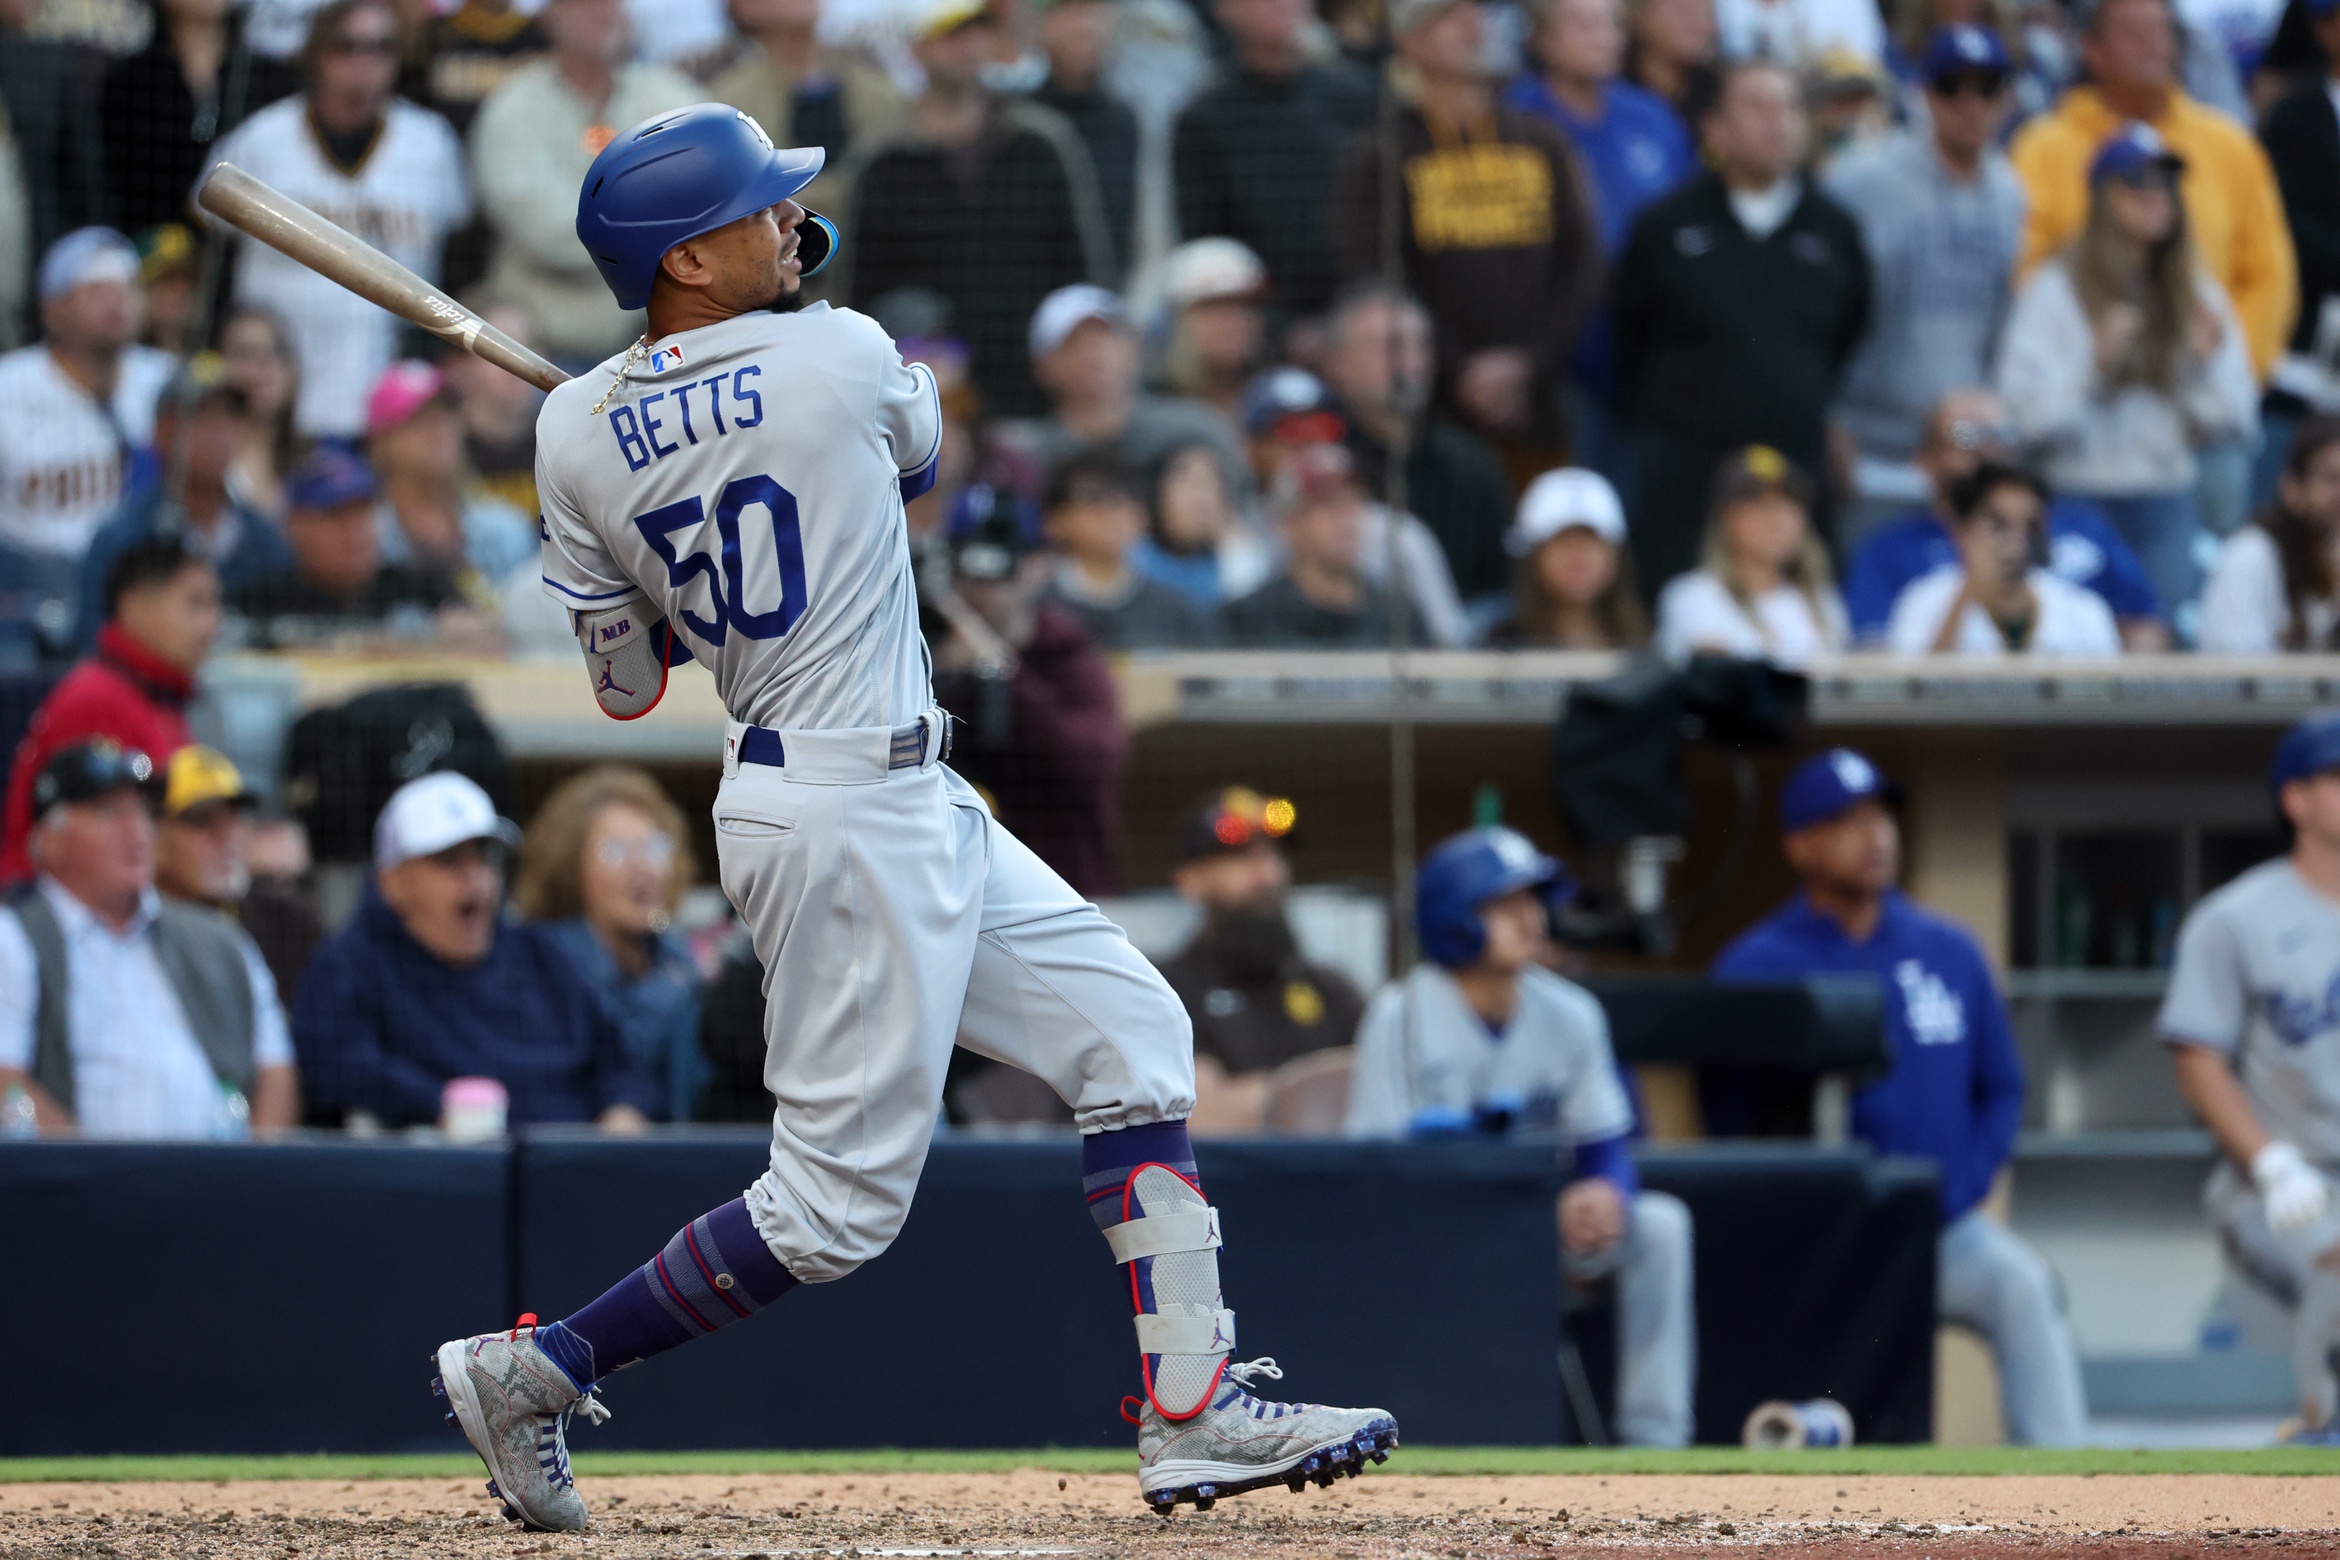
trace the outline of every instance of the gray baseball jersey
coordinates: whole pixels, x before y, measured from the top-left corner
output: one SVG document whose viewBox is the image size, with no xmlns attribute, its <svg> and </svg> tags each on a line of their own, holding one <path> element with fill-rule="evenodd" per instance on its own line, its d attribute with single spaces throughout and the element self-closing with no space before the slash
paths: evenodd
<svg viewBox="0 0 2340 1560">
<path fill-rule="evenodd" d="M 2253 868 L 2194 907 L 2180 931 L 2172 976 L 2158 1024 L 2166 1039 L 2217 1048 L 2233 1056 L 2244 1088 L 2264 1128 L 2320 1161 L 2340 1161 L 2340 907 L 2304 882 L 2286 859 Z"/>
<path fill-rule="evenodd" d="M 1631 1109 L 1618 1078 L 1604 1010 L 1583 988 L 1536 968 L 1522 975 L 1519 1006 L 1499 1036 L 1488 1029 L 1447 971 L 1426 962 L 1375 995 L 1360 1026 L 1346 1129 L 1351 1137 L 1401 1137 L 1422 1110 L 1463 1111 L 1479 1105 L 1505 1103 L 1532 1129 L 1554 1129 L 1572 1143 L 1595 1142 L 1623 1135 L 1631 1127 Z"/>
<path fill-rule="evenodd" d="M 924 365 L 905 365 L 885 332 L 867 316 L 817 303 L 793 314 L 747 314 L 666 338 L 647 354 L 615 357 L 551 393 L 538 417 L 538 466 L 544 583 L 556 599 L 577 610 L 602 610 L 646 598 L 693 656 L 707 664 L 734 719 L 777 729 L 879 728 L 909 723 L 933 703 L 899 482 L 930 467 L 939 452 L 941 421 L 935 381 Z M 598 416 L 592 411 L 622 368 L 625 379 Z"/>
</svg>

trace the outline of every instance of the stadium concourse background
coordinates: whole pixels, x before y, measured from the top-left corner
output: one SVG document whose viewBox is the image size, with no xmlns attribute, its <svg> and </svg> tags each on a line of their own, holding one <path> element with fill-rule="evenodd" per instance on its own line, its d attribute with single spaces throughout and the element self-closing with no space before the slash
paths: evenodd
<svg viewBox="0 0 2340 1560">
<path fill-rule="evenodd" d="M 2340 699 L 2340 661 L 2287 622 L 2217 640 L 2188 560 L 2241 528 L 2243 503 L 2195 513 L 2142 600 L 2104 583 L 2128 651 L 2061 660 L 1885 654 L 1835 591 L 1870 522 L 1928 500 L 1910 459 L 1829 461 L 1820 403 L 1789 407 L 1767 377 L 1845 384 L 1856 344 L 1894 334 L 1862 311 L 1848 215 L 1794 231 L 1831 269 L 1779 363 L 1665 362 L 1733 433 L 1703 444 L 1660 428 L 1617 378 L 1629 302 L 1645 371 L 1666 333 L 1656 268 L 1620 265 L 1639 214 L 1709 178 L 1694 143 L 1725 52 L 1781 66 L 1783 111 L 1818 121 L 1798 176 L 1924 132 L 1929 6 L 1863 7 L 1847 51 L 1753 27 L 1727 2 L 1681 33 L 1631 5 L 1623 60 L 1653 147 L 1573 145 L 1539 5 L 1350 0 L 836 0 L 797 7 L 691 0 L 560 0 L 521 6 L 250 0 L 223 22 L 133 0 L 32 0 L 0 11 L 0 343 L 117 374 L 113 406 L 0 377 L 0 752 L 101 635 L 105 549 L 160 532 L 216 555 L 227 607 L 186 715 L 307 845 L 296 888 L 333 928 L 363 899 L 375 811 L 402 777 L 460 767 L 525 827 L 565 781 L 606 762 L 645 770 L 683 811 L 697 872 L 674 923 L 706 972 L 743 958 L 713 873 L 722 707 L 695 665 L 640 722 L 604 721 L 534 561 L 533 394 L 195 222 L 185 193 L 224 155 L 407 259 L 573 372 L 634 340 L 568 232 L 582 170 L 616 127 L 690 101 L 723 100 L 830 162 L 806 196 L 845 236 L 816 297 L 869 311 L 943 386 L 942 480 L 908 509 L 925 629 L 966 772 L 1012 826 L 1161 960 L 1188 944 L 1199 916 L 1171 887 L 1198 805 L 1237 786 L 1289 804 L 1296 952 L 1370 993 L 1412 964 L 1411 872 L 1428 845 L 1475 822 L 1513 824 L 1583 880 L 1564 967 L 1586 977 L 1697 973 L 1792 888 L 1774 827 L 1780 779 L 1823 747 L 1857 745 L 1904 788 L 1908 891 L 1973 928 L 2006 983 L 2030 1076 L 2022 1140 L 1995 1204 L 2056 1271 L 2100 1420 L 2266 1431 L 2290 1398 L 2278 1318 L 2228 1271 L 2198 1201 L 2212 1149 L 2178 1101 L 2151 1025 L 2177 916 L 2275 847 L 2261 777 L 2283 725 Z M 288 1145 L 0 1144 L 0 1231 L 32 1230 L 66 1271 L 150 1194 L 176 1197 L 167 1273 L 185 1332 L 79 1311 L 125 1390 L 207 1402 L 223 1448 L 317 1444 L 191 1338 L 295 1292 L 316 1348 L 339 1326 L 368 1349 L 333 1420 L 350 1449 L 421 1445 L 403 1398 L 437 1337 L 578 1301 L 757 1163 L 754 1133 L 662 1125 L 647 1142 L 360 1143 L 314 1119 Z M 1386 1363 L 1430 1438 L 1530 1441 L 1568 1436 L 1547 1145 L 1348 1148 L 1321 1108 L 1203 1152 L 1225 1201 L 1247 1341 L 1311 1365 L 1296 1390 L 1340 1400 L 1344 1364 Z M 1935 1333 L 1923 1173 L 1844 1143 L 1836 1077 L 1779 1143 L 1705 1142 L 1689 1058 L 1711 1052 L 1720 1017 L 1638 1046 L 1647 1176 L 1698 1213 L 1702 1441 L 1729 1441 L 1762 1398 L 1840 1395 L 1870 1440 L 2001 1437 L 1991 1370 L 1969 1335 Z M 617 1444 L 786 1443 L 757 1394 L 900 1399 L 966 1359 L 874 1379 L 948 1273 L 979 1260 L 1001 1319 L 1080 1312 L 1004 1437 L 1086 1443 L 1121 1433 L 1087 1396 L 1123 1326 L 1070 1194 L 1069 1135 L 1047 1102 L 953 1094 L 945 1142 L 904 1246 L 843 1291 L 791 1301 L 825 1357 L 780 1361 L 750 1327 L 628 1382 Z M 1793 553 L 1772 559 L 1794 643 L 1757 624 L 1727 560 L 1708 620 L 1659 593 L 1698 569 L 1714 472 L 1744 501 L 1792 501 Z M 198 1428 L 166 1416 L 76 1415 L 62 1348 L 24 1364 L 0 1451 L 192 1449 Z M 2044 4 L 1994 72 L 1995 145 L 2076 83 L 2081 8 Z M 1792 667 L 1763 722 L 1737 706 L 1690 720 L 1653 669 L 1715 644 Z M 303 493 L 372 506 L 373 559 L 334 587 Z M 1614 712 L 1599 796 L 1564 719 L 1589 688 Z M 1562 600 L 1536 560 L 1591 538 L 1603 549 L 1588 599 Z M 92 285 L 129 286 L 132 347 L 58 302 Z M 2256 433 L 2199 450 L 2203 486 L 2249 490 Z M 0 1284 L 0 1332 L 61 1337 L 39 1290 Z M 2273 303 L 2235 296 L 2261 374 L 2281 344 Z M 1567 1337 L 1605 1385 L 1607 1330 L 1571 1296 Z M 1019 1287 L 978 1230 L 1015 1232 L 1046 1276 Z M 1567 465 L 1614 477 L 1523 508 L 1533 478 Z M 2232 68 L 2186 85 L 2219 113 L 2254 114 Z M 363 458 L 366 490 L 311 482 L 321 446 Z M 1950 421 L 1951 442 L 2021 437 L 1989 408 Z M 2272 98 L 2303 59 L 2289 34 L 2251 88 Z M 439 1256 L 439 1207 L 463 1209 L 465 1250 Z M 2269 419 L 2260 498 L 2291 424 Z M 2012 265 L 1976 292 L 2005 316 Z M 68 243 L 104 224 L 136 250 Z"/>
</svg>

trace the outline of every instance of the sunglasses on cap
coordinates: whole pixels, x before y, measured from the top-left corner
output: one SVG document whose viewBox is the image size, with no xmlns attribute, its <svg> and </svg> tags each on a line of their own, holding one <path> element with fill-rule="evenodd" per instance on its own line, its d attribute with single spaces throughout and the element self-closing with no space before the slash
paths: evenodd
<svg viewBox="0 0 2340 1560">
<path fill-rule="evenodd" d="M 1938 95 L 1953 98 L 1970 95 L 1986 99 L 1996 99 L 2007 89 L 2008 77 L 2004 71 L 1982 69 L 1953 71 L 1935 78 L 1929 85 L 1931 91 Z"/>
</svg>

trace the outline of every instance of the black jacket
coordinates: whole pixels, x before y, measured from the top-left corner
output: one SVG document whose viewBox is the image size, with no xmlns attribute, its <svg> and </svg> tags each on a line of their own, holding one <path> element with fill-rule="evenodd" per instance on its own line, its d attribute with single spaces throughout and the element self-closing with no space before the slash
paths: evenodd
<svg viewBox="0 0 2340 1560">
<path fill-rule="evenodd" d="M 1134 254 L 1136 190 L 1140 132 L 1135 114 L 1124 104 L 1101 91 L 1075 92 L 1061 87 L 1052 79 L 1032 94 L 1032 100 L 1059 113 L 1075 128 L 1089 153 L 1110 234 L 1118 276 Z"/>
<path fill-rule="evenodd" d="M 1708 445 L 1770 444 L 1802 460 L 1822 446 L 1824 419 L 1839 373 L 1864 331 L 1870 305 L 1870 269 L 1853 217 L 1809 183 L 1789 218 L 1766 239 L 1757 240 L 1738 222 L 1719 177 L 1709 171 L 1644 210 L 1615 269 L 1612 298 L 1624 400 L 1635 422 L 1647 430 Z"/>
<path fill-rule="evenodd" d="M 2261 134 L 2279 186 L 2297 258 L 2300 306 L 2291 345 L 2295 350 L 2312 351 L 2325 301 L 2340 295 L 2340 120 L 2324 80 L 2319 77 L 2284 96 L 2269 110 Z"/>
<path fill-rule="evenodd" d="M 298 90 L 298 76 L 277 62 L 252 54 L 238 102 L 225 101 L 235 86 L 233 53 L 220 69 L 216 93 L 199 103 L 189 88 L 166 32 L 159 25 L 149 47 L 114 64 L 104 78 L 99 109 L 105 171 L 112 222 L 132 236 L 159 223 L 191 223 L 190 200 L 193 184 L 206 165 L 212 144 L 254 111 Z"/>
<path fill-rule="evenodd" d="M 1378 93 L 1373 78 L 1355 65 L 1307 66 L 1289 77 L 1270 79 L 1234 70 L 1181 112 L 1174 138 L 1175 180 L 1182 237 L 1230 236 L 1257 251 L 1275 285 L 1277 306 L 1292 316 L 1322 311 L 1336 290 L 1337 270 L 1329 226 L 1330 196 L 1335 167 L 1354 133 L 1374 122 Z"/>
<path fill-rule="evenodd" d="M 1512 564 L 1503 546 L 1512 508 L 1508 478 L 1494 453 L 1475 436 L 1432 414 L 1418 430 L 1406 462 L 1405 509 L 1420 518 L 1437 539 L 1446 558 L 1458 593 L 1465 600 L 1507 590 Z M 1347 441 L 1366 491 L 1378 501 L 1386 496 L 1389 449 L 1351 416 Z"/>
</svg>

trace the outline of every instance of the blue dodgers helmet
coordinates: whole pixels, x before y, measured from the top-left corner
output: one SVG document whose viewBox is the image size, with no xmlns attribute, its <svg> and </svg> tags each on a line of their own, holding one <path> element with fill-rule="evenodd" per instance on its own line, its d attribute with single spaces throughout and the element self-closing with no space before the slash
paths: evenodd
<svg viewBox="0 0 2340 1560">
<path fill-rule="evenodd" d="M 2340 767 L 2340 711 L 2329 711 L 2304 718 L 2292 726 L 2280 740 L 2269 773 L 2269 786 L 2280 811 L 2282 791 L 2287 784 L 2308 779 L 2326 770 Z"/>
<path fill-rule="evenodd" d="M 663 255 L 675 245 L 790 198 L 817 177 L 826 159 L 823 148 L 775 149 L 763 129 L 743 111 L 711 102 L 656 116 L 621 132 L 604 147 L 588 170 L 579 197 L 575 232 L 623 309 L 644 308 Z M 808 212 L 799 234 L 801 275 L 809 279 L 835 254 L 837 233 L 827 219 Z"/>
<path fill-rule="evenodd" d="M 1447 968 L 1464 968 L 1477 960 L 1485 946 L 1485 928 L 1479 909 L 1487 902 L 1526 888 L 1543 888 L 1548 902 L 1562 902 L 1574 896 L 1577 884 L 1562 862 L 1539 851 L 1523 834 L 1505 827 L 1481 827 L 1453 836 L 1432 849 L 1418 871 L 1416 890 L 1417 932 L 1424 953 Z"/>
</svg>

